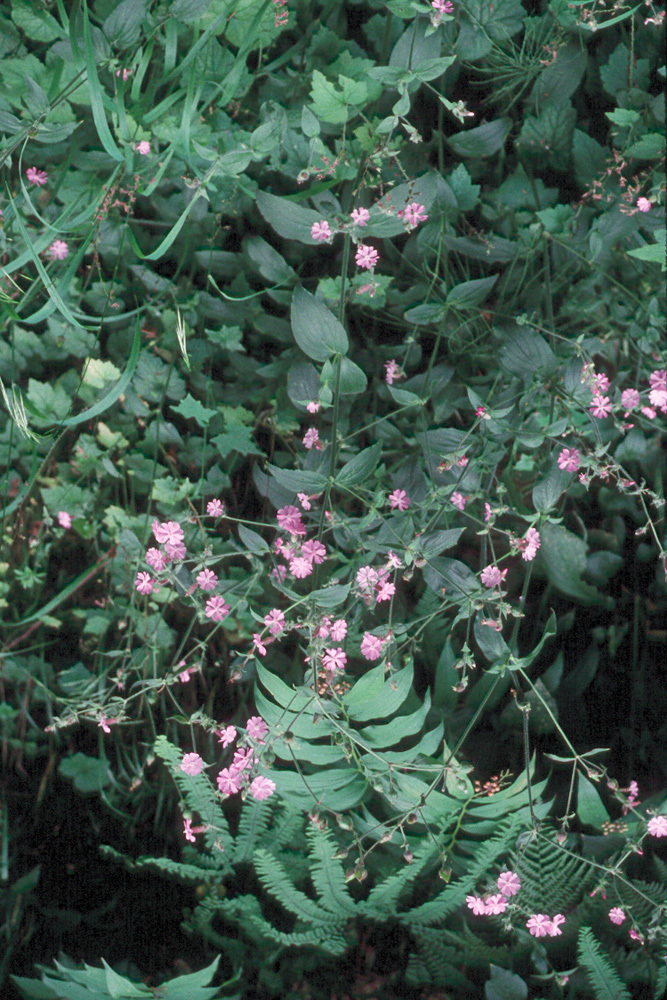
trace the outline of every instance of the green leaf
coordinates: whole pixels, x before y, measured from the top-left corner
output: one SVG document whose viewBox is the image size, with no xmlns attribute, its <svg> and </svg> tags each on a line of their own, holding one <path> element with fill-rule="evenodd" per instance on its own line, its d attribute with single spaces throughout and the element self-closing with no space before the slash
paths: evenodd
<svg viewBox="0 0 667 1000">
<path fill-rule="evenodd" d="M 48 12 L 39 8 L 34 2 L 26 2 L 26 0 L 13 0 L 12 4 L 11 19 L 26 36 L 33 41 L 41 43 L 48 43 L 64 36 L 64 32 L 57 20 Z"/>
<path fill-rule="evenodd" d="M 379 442 L 363 450 L 347 462 L 335 476 L 336 486 L 348 486 L 360 483 L 367 479 L 379 464 L 382 452 L 382 444 Z"/>
<path fill-rule="evenodd" d="M 440 555 L 444 551 L 456 545 L 465 528 L 461 527 L 452 529 L 441 529 L 425 533 L 419 536 L 416 542 L 417 551 L 425 558 L 430 559 Z"/>
<path fill-rule="evenodd" d="M 261 276 L 270 282 L 277 284 L 285 283 L 295 277 L 295 272 L 286 262 L 282 256 L 262 238 L 258 236 L 249 236 L 243 242 L 243 250 Z"/>
<path fill-rule="evenodd" d="M 526 1000 L 528 992 L 527 985 L 521 977 L 514 973 L 491 963 L 490 968 L 491 979 L 485 984 L 485 1000 Z"/>
<path fill-rule="evenodd" d="M 244 455 L 254 454 L 259 455 L 264 454 L 256 444 L 253 437 L 253 428 L 239 424 L 229 424 L 226 430 L 212 439 L 211 443 L 216 447 L 223 458 L 227 458 L 234 451 Z"/>
<path fill-rule="evenodd" d="M 333 315 L 327 306 L 300 286 L 295 289 L 292 297 L 291 314 L 291 325 L 296 342 L 308 357 L 321 362 L 327 361 L 332 354 L 346 354 L 348 349 L 348 339 L 344 328 Z"/>
<path fill-rule="evenodd" d="M 351 588 L 351 583 L 346 584 L 334 584 L 312 591 L 309 598 L 314 601 L 315 605 L 322 610 L 330 610 L 341 605 L 347 598 Z"/>
<path fill-rule="evenodd" d="M 516 326 L 504 334 L 503 341 L 499 354 L 500 365 L 509 375 L 518 376 L 526 382 L 530 382 L 537 375 L 549 375 L 556 369 L 556 360 L 550 347 L 541 335 L 528 327 L 520 327 Z"/>
<path fill-rule="evenodd" d="M 640 119 L 640 113 L 632 109 L 622 108 L 617 108 L 612 112 L 606 112 L 605 115 L 613 124 L 623 128 L 628 127 L 636 122 Z"/>
<path fill-rule="evenodd" d="M 413 68 L 414 75 L 419 79 L 423 81 L 429 81 L 435 79 L 443 74 L 447 68 L 456 61 L 457 56 L 447 56 L 428 60 Z"/>
<path fill-rule="evenodd" d="M 648 244 L 640 248 L 628 251 L 628 255 L 645 261 L 659 263 L 663 272 L 667 269 L 666 261 L 667 257 L 667 247 L 666 242 L 667 232 L 666 228 L 653 231 L 658 243 L 652 244 Z"/>
<path fill-rule="evenodd" d="M 608 822 L 610 818 L 607 810 L 602 801 L 599 793 L 595 787 L 580 770 L 578 776 L 577 815 L 581 822 L 600 829 L 603 823 Z"/>
<path fill-rule="evenodd" d="M 329 478 L 318 472 L 303 470 L 289 470 L 280 468 L 267 463 L 267 469 L 280 486 L 294 493 L 301 492 L 312 494 L 322 493 L 327 484 Z"/>
<path fill-rule="evenodd" d="M 241 524 L 238 527 L 239 536 L 243 544 L 251 553 L 262 556 L 267 554 L 270 550 L 268 543 L 255 531 Z"/>
<path fill-rule="evenodd" d="M 108 764 L 100 759 L 87 756 L 82 753 L 77 753 L 72 756 L 64 758 L 59 765 L 58 772 L 61 776 L 72 780 L 77 790 L 83 794 L 98 792 L 111 783 Z"/>
<path fill-rule="evenodd" d="M 555 461 L 551 465 L 545 477 L 533 487 L 532 497 L 535 510 L 541 513 L 547 513 L 555 507 L 561 495 L 568 487 L 572 480 L 572 474 L 560 469 Z"/>
<path fill-rule="evenodd" d="M 212 0 L 173 0 L 169 11 L 170 15 L 185 23 L 192 23 L 205 15 L 212 4 Z"/>
<path fill-rule="evenodd" d="M 186 419 L 194 419 L 199 426 L 203 428 L 207 427 L 213 417 L 217 415 L 217 411 L 204 407 L 200 401 L 193 398 L 189 393 L 180 402 L 178 405 L 171 405 L 171 409 Z"/>
<path fill-rule="evenodd" d="M 287 392 L 290 399 L 293 404 L 302 408 L 309 403 L 318 399 L 320 387 L 319 375 L 315 367 L 309 362 L 304 361 L 291 366 L 288 372 L 287 383 Z"/>
<path fill-rule="evenodd" d="M 114 47 L 121 49 L 125 49 L 136 43 L 140 36 L 142 22 L 146 16 L 147 4 L 146 0 L 122 0 L 114 8 L 105 20 L 102 27 L 105 36 Z"/>
<path fill-rule="evenodd" d="M 495 284 L 498 276 L 495 275 L 460 283 L 447 292 L 446 305 L 460 309 L 473 308 L 484 301 Z"/>
<path fill-rule="evenodd" d="M 605 599 L 596 588 L 582 581 L 582 575 L 586 568 L 587 545 L 584 541 L 563 527 L 548 523 L 543 525 L 540 531 L 541 539 L 540 555 L 549 581 L 561 593 L 586 605 L 606 604 Z"/>
<path fill-rule="evenodd" d="M 286 239 L 294 239 L 309 245 L 314 245 L 318 242 L 311 237 L 311 229 L 314 224 L 323 220 L 322 214 L 311 209 L 304 208 L 290 199 L 276 196 L 267 192 L 258 191 L 255 200 L 257 207 L 264 218 L 280 236 Z"/>
<path fill-rule="evenodd" d="M 529 154 L 534 161 L 541 163 L 545 161 L 558 169 L 568 169 L 571 159 L 573 133 L 577 114 L 569 101 L 557 103 L 550 103 L 545 106 L 539 116 L 527 116 L 524 120 L 521 132 L 515 143 L 516 149 L 523 155 Z"/>
<path fill-rule="evenodd" d="M 640 160 L 648 160 L 661 159 L 665 153 L 665 135 L 658 133 L 650 132 L 643 135 L 640 139 L 625 150 L 623 155 L 628 159 L 632 158 Z"/>
<path fill-rule="evenodd" d="M 340 357 L 340 363 L 341 367 L 340 374 L 339 391 L 341 395 L 357 395 L 365 391 L 367 384 L 367 378 L 362 369 L 347 357 Z M 321 373 L 321 384 L 329 386 L 333 392 L 336 382 L 336 362 L 326 360 Z"/>
<path fill-rule="evenodd" d="M 465 7 L 461 7 L 461 26 L 456 45 L 456 51 L 460 58 L 469 61 L 476 61 L 491 52 L 494 41 L 498 42 L 508 38 L 520 31 L 524 24 L 525 12 L 520 0 L 495 0 L 494 4 L 485 0 L 466 0 Z"/>
<path fill-rule="evenodd" d="M 590 927 L 582 925 L 579 930 L 577 956 L 579 964 L 584 969 L 595 994 L 596 1000 L 631 1000 L 631 996 L 611 961 L 594 935 Z"/>
<path fill-rule="evenodd" d="M 513 123 L 510 118 L 503 117 L 448 138 L 447 143 L 457 155 L 470 158 L 484 158 L 493 154 L 502 148 Z"/>
<path fill-rule="evenodd" d="M 82 6 L 83 22 L 84 46 L 87 81 L 94 123 L 103 148 L 114 161 L 123 161 L 123 155 L 117 146 L 109 129 L 105 110 L 102 90 L 97 73 L 97 60 L 92 41 L 91 28 L 87 3 Z"/>
<path fill-rule="evenodd" d="M 343 701 L 351 718 L 360 722 L 389 717 L 398 711 L 410 692 L 413 678 L 413 667 L 411 662 L 410 665 L 391 675 L 378 688 L 378 679 L 384 678 L 384 667 L 380 665 L 361 677 L 343 697 Z M 371 673 L 372 679 L 367 680 Z"/>
<path fill-rule="evenodd" d="M 363 106 L 367 96 L 367 87 L 362 83 L 339 76 L 340 89 L 317 70 L 314 69 L 310 94 L 313 103 L 312 109 L 316 117 L 323 121 L 334 124 L 342 124 L 357 113 L 357 108 Z"/>
<path fill-rule="evenodd" d="M 489 263 L 500 262 L 508 262 L 514 259 L 517 254 L 519 247 L 518 243 L 499 237 L 491 235 L 480 240 L 467 237 L 454 237 L 443 233 L 443 241 L 449 249 L 472 259 L 484 261 Z"/>
<path fill-rule="evenodd" d="M 460 163 L 447 177 L 447 181 L 455 197 L 459 210 L 463 212 L 468 212 L 473 210 L 477 206 L 481 189 L 480 185 L 472 183 L 470 176 L 464 164 Z"/>
<path fill-rule="evenodd" d="M 31 378 L 28 382 L 28 389 L 25 399 L 25 405 L 39 426 L 60 423 L 65 415 L 70 411 L 71 399 L 65 390 L 59 384 L 44 383 Z"/>
</svg>

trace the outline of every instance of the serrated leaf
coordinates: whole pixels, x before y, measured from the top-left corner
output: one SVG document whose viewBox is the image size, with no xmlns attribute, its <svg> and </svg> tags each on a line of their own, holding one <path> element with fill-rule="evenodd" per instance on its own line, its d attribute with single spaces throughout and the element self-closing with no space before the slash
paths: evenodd
<svg viewBox="0 0 667 1000">
<path fill-rule="evenodd" d="M 120 371 L 112 362 L 90 358 L 86 361 L 82 377 L 83 383 L 93 388 L 103 389 L 107 382 L 120 378 Z"/>
<path fill-rule="evenodd" d="M 178 405 L 171 405 L 171 409 L 186 419 L 194 419 L 201 428 L 207 427 L 211 420 L 217 413 L 218 411 L 207 408 L 198 400 L 188 394 L 181 400 Z"/>
<path fill-rule="evenodd" d="M 146 16 L 147 6 L 146 0 L 121 0 L 104 21 L 103 26 L 104 34 L 111 44 L 120 49 L 125 49 L 137 42 L 140 36 L 142 22 Z"/>
<path fill-rule="evenodd" d="M 257 446 L 253 438 L 253 432 L 252 428 L 239 424 L 230 424 L 224 432 L 213 438 L 211 443 L 216 447 L 223 458 L 227 458 L 231 452 L 235 451 L 243 455 L 257 454 L 262 456 L 263 452 Z"/>
<path fill-rule="evenodd" d="M 292 295 L 291 316 L 292 330 L 297 343 L 308 357 L 321 362 L 327 361 L 334 354 L 346 354 L 348 347 L 348 339 L 345 330 L 325 304 L 301 287 L 297 287 Z"/>
<path fill-rule="evenodd" d="M 367 91 L 364 85 L 339 76 L 340 89 L 317 70 L 314 69 L 310 94 L 313 103 L 312 108 L 314 115 L 321 120 L 333 124 L 341 124 L 357 113 L 357 106 L 362 106 L 367 95 Z"/>
</svg>

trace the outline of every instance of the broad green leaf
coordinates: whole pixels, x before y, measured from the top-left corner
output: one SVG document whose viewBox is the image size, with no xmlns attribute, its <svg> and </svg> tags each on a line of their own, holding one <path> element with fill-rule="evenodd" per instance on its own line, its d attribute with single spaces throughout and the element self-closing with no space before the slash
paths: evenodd
<svg viewBox="0 0 667 1000">
<path fill-rule="evenodd" d="M 284 283 L 295 277 L 295 272 L 286 262 L 282 256 L 268 243 L 259 236 L 249 236 L 243 242 L 243 250 L 261 276 L 270 282 L 277 284 Z"/>
<path fill-rule="evenodd" d="M 424 557 L 428 559 L 438 556 L 444 551 L 456 545 L 465 528 L 461 527 L 452 529 L 441 529 L 421 534 L 418 538 L 415 546 L 418 552 Z"/>
<path fill-rule="evenodd" d="M 440 57 L 442 41 L 439 33 L 429 33 L 426 18 L 415 18 L 402 34 L 392 49 L 389 60 L 389 67 L 396 67 L 406 70 L 413 70 L 417 67 Z"/>
<path fill-rule="evenodd" d="M 628 255 L 648 262 L 660 263 L 663 273 L 667 268 L 666 262 L 667 256 L 667 247 L 666 242 L 667 230 L 664 229 L 654 230 L 654 235 L 657 241 L 655 244 L 648 244 L 643 247 L 633 250 L 628 251 Z"/>
<path fill-rule="evenodd" d="M 270 548 L 267 542 L 258 533 L 244 525 L 240 524 L 238 527 L 239 536 L 243 544 L 251 553 L 262 556 L 269 552 Z"/>
<path fill-rule="evenodd" d="M 290 199 L 276 196 L 264 191 L 258 191 L 255 200 L 257 207 L 264 218 L 280 236 L 286 239 L 294 239 L 309 245 L 315 245 L 317 241 L 310 235 L 313 224 L 324 221 L 321 213 L 301 206 Z"/>
<path fill-rule="evenodd" d="M 446 305 L 460 309 L 471 308 L 481 304 L 487 297 L 497 280 L 497 275 L 467 281 L 456 285 L 447 292 Z"/>
<path fill-rule="evenodd" d="M 494 41 L 499 42 L 512 36 L 523 28 L 525 12 L 520 0 L 495 0 L 494 4 L 486 0 L 466 0 L 465 6 L 461 6 L 461 25 L 455 48 L 458 56 L 465 61 L 475 61 L 487 55 L 492 50 Z"/>
<path fill-rule="evenodd" d="M 294 493 L 301 492 L 312 494 L 321 493 L 325 488 L 328 481 L 327 477 L 318 472 L 303 470 L 293 470 L 283 469 L 267 463 L 267 468 L 274 479 L 285 489 Z"/>
<path fill-rule="evenodd" d="M 372 682 L 366 683 L 357 691 L 358 686 L 367 675 L 363 675 L 343 697 L 343 701 L 351 718 L 359 722 L 385 718 L 396 713 L 409 694 L 413 677 L 413 666 L 411 664 L 386 679 L 380 689 L 376 688 L 378 672 L 382 677 L 384 670 L 382 666 L 375 668 L 370 672 L 373 676 Z M 375 694 L 369 694 L 370 685 Z"/>
<path fill-rule="evenodd" d="M 317 710 L 317 701 L 315 695 L 297 692 L 280 678 L 269 670 L 259 661 L 256 666 L 258 680 L 279 706 L 294 713 L 301 713 L 312 716 L 313 712 Z"/>
<path fill-rule="evenodd" d="M 243 455 L 257 454 L 256 455 L 264 454 L 254 441 L 252 428 L 239 424 L 229 424 L 226 430 L 212 439 L 211 443 L 216 447 L 223 458 L 227 458 L 231 453 L 235 451 Z"/>
<path fill-rule="evenodd" d="M 341 605 L 347 599 L 352 584 L 334 584 L 312 591 L 309 598 L 314 601 L 315 605 L 322 610 L 330 610 Z"/>
<path fill-rule="evenodd" d="M 528 993 L 527 984 L 518 974 L 490 963 L 490 973 L 491 977 L 485 985 L 485 1000 L 526 1000 Z"/>
<path fill-rule="evenodd" d="M 309 402 L 313 402 L 318 399 L 320 387 L 320 379 L 316 368 L 309 362 L 300 362 L 290 367 L 287 379 L 287 393 L 292 403 L 301 408 L 305 407 Z"/>
<path fill-rule="evenodd" d="M 361 368 L 344 355 L 340 360 L 340 372 L 339 391 L 341 395 L 357 395 L 365 391 L 367 386 L 367 377 Z M 323 385 L 328 385 L 333 392 L 336 384 L 336 362 L 327 360 L 322 369 L 320 380 Z"/>
<path fill-rule="evenodd" d="M 82 753 L 77 753 L 69 757 L 64 758 L 59 765 L 58 772 L 61 776 L 72 780 L 77 790 L 83 794 L 88 794 L 99 791 L 111 783 L 108 764 L 100 759 L 87 756 Z"/>
<path fill-rule="evenodd" d="M 586 568 L 587 545 L 583 540 L 562 526 L 545 523 L 540 530 L 541 539 L 540 556 L 548 578 L 552 585 L 561 593 L 585 605 L 605 604 L 605 599 L 598 590 L 582 580 L 582 575 Z"/>
<path fill-rule="evenodd" d="M 146 16 L 147 6 L 147 0 L 122 0 L 114 8 L 105 20 L 102 27 L 105 36 L 114 47 L 121 49 L 125 49 L 136 43 L 140 36 L 142 22 Z"/>
<path fill-rule="evenodd" d="M 593 784 L 580 770 L 578 774 L 577 814 L 580 821 L 600 829 L 605 822 L 609 822 L 610 817 L 597 789 Z"/>
<path fill-rule="evenodd" d="M 297 343 L 308 357 L 321 362 L 327 361 L 334 354 L 346 354 L 348 347 L 348 339 L 344 328 L 333 315 L 327 306 L 300 286 L 295 289 L 292 297 L 291 314 L 292 330 Z"/>
<path fill-rule="evenodd" d="M 504 333 L 502 345 L 499 354 L 499 361 L 502 368 L 510 375 L 520 377 L 526 382 L 530 382 L 537 375 L 550 375 L 556 369 L 556 361 L 553 353 L 546 341 L 542 336 L 528 327 L 520 327 L 516 326 Z"/>
<path fill-rule="evenodd" d="M 212 0 L 173 0 L 170 9 L 170 15 L 177 19 L 186 23 L 192 23 L 205 15 L 212 4 Z"/>
<path fill-rule="evenodd" d="M 270 777 L 275 781 L 278 795 L 303 805 L 313 806 L 313 794 L 326 810 L 345 811 L 359 805 L 368 791 L 366 781 L 358 772 L 348 768 L 332 768 L 309 774 L 305 780 L 297 773 L 281 770 L 272 771 Z"/>
<path fill-rule="evenodd" d="M 414 75 L 419 79 L 423 81 L 429 81 L 435 79 L 443 74 L 447 68 L 456 61 L 456 56 L 447 56 L 428 60 L 413 68 Z"/>
<path fill-rule="evenodd" d="M 472 183 L 471 178 L 464 164 L 460 163 L 447 177 L 447 182 L 454 195 L 458 207 L 461 212 L 468 212 L 473 210 L 477 206 L 481 189 L 480 185 Z"/>
<path fill-rule="evenodd" d="M 448 138 L 447 143 L 457 155 L 470 158 L 484 158 L 492 155 L 502 148 L 512 125 L 511 119 L 503 117 L 458 134 Z"/>
<path fill-rule="evenodd" d="M 484 261 L 489 263 L 500 262 L 507 262 L 513 260 L 520 248 L 519 243 L 496 236 L 491 235 L 487 238 L 481 239 L 475 239 L 468 237 L 454 237 L 444 233 L 443 241 L 449 249 L 472 259 Z"/>
<path fill-rule="evenodd" d="M 40 43 L 48 43 L 64 36 L 64 32 L 57 20 L 46 10 L 41 9 L 33 2 L 27 2 L 27 0 L 13 0 L 11 7 L 11 18 L 14 23 L 30 40 Z"/>
<path fill-rule="evenodd" d="M 421 731 L 431 706 L 430 693 L 427 688 L 423 704 L 414 712 L 404 715 L 394 715 L 388 723 L 368 726 L 359 731 L 360 738 L 374 749 L 384 749 L 393 746 L 408 736 L 412 736 Z"/>
<path fill-rule="evenodd" d="M 650 160 L 659 159 L 665 156 L 665 136 L 660 133 L 650 132 L 645 134 L 637 141 L 624 151 L 624 155 L 627 159 Z"/>
<path fill-rule="evenodd" d="M 364 482 L 378 466 L 382 452 L 382 444 L 379 442 L 363 450 L 347 462 L 335 476 L 336 484 L 340 486 L 348 486 Z"/>
<path fill-rule="evenodd" d="M 210 409 L 206 407 L 198 400 L 194 398 L 189 393 L 176 405 L 171 404 L 171 409 L 186 419 L 194 419 L 199 426 L 203 428 L 207 427 L 213 417 L 217 415 L 217 410 Z"/>
<path fill-rule="evenodd" d="M 571 161 L 573 134 L 576 117 L 576 112 L 568 100 L 560 103 L 548 103 L 538 116 L 525 116 L 521 132 L 515 143 L 516 148 L 523 155 L 530 155 L 534 162 L 544 163 L 545 161 L 557 169 L 567 170 Z"/>
<path fill-rule="evenodd" d="M 534 84 L 529 100 L 532 105 L 539 109 L 547 102 L 560 102 L 567 101 L 578 88 L 587 65 L 588 55 L 585 48 L 575 42 L 570 42 L 557 50 L 556 56 L 553 62 L 542 70 Z"/>
<path fill-rule="evenodd" d="M 555 507 L 561 495 L 568 487 L 572 481 L 572 474 L 560 469 L 554 460 L 543 479 L 534 486 L 532 493 L 533 504 L 536 511 L 542 513 L 547 513 Z"/>
</svg>

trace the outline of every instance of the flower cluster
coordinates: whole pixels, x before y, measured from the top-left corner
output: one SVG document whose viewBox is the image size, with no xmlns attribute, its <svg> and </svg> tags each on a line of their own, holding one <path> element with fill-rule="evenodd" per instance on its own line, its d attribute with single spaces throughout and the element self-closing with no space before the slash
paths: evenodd
<svg viewBox="0 0 667 1000">
<path fill-rule="evenodd" d="M 467 905 L 475 915 L 498 915 L 507 911 L 509 899 L 518 893 L 521 887 L 521 882 L 519 877 L 515 872 L 502 872 L 497 881 L 498 893 L 490 894 L 483 897 L 472 895 L 466 897 Z M 560 928 L 565 922 L 565 915 L 557 914 L 552 918 L 544 914 L 531 914 L 526 922 L 526 926 L 530 934 L 536 937 L 557 936 L 563 934 Z"/>
<path fill-rule="evenodd" d="M 279 528 L 289 534 L 290 538 L 287 542 L 279 535 L 274 542 L 274 551 L 285 563 L 278 563 L 272 572 L 273 577 L 282 583 L 288 572 L 297 579 L 304 579 L 312 574 L 314 566 L 323 563 L 327 553 L 324 545 L 316 539 L 305 540 L 306 530 L 300 510 L 292 505 L 287 505 L 277 511 L 277 520 Z M 304 495 L 306 502 L 310 507 L 310 498 Z"/>
</svg>

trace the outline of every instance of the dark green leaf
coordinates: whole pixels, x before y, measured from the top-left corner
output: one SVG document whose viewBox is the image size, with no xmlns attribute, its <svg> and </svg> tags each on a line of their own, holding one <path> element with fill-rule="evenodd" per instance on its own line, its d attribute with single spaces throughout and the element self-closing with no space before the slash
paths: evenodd
<svg viewBox="0 0 667 1000">
<path fill-rule="evenodd" d="M 335 476 L 336 484 L 340 486 L 349 486 L 364 482 L 377 468 L 382 454 L 382 446 L 379 442 L 363 450 L 347 462 Z"/>
<path fill-rule="evenodd" d="M 297 343 L 308 357 L 321 362 L 325 361 L 333 354 L 346 354 L 348 347 L 347 333 L 325 304 L 301 287 L 297 287 L 292 295 L 291 316 L 291 323 L 294 336 Z"/>
<path fill-rule="evenodd" d="M 458 156 L 471 158 L 484 158 L 493 154 L 502 148 L 512 125 L 511 119 L 504 117 L 484 124 L 465 132 L 460 133 L 447 139 L 448 144 Z"/>
</svg>

